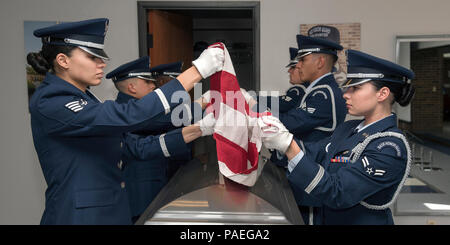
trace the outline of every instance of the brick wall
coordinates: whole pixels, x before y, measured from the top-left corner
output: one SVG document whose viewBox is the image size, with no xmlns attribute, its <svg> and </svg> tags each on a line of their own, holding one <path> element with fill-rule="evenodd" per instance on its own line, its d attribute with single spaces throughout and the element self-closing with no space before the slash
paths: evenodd
<svg viewBox="0 0 450 245">
<path fill-rule="evenodd" d="M 450 59 L 448 58 L 446 59 L 444 59 L 444 64 L 443 83 L 446 84 L 450 84 Z"/>
<path fill-rule="evenodd" d="M 443 109 L 442 86 L 442 52 L 440 48 L 432 48 L 419 50 L 415 49 L 415 45 L 411 45 L 411 68 L 415 73 L 415 77 L 412 82 L 416 89 L 416 93 L 411 105 L 411 112 L 412 122 L 408 128 L 414 131 L 423 131 L 440 130 L 443 125 Z M 402 126 L 407 127 L 404 123 Z"/>
<path fill-rule="evenodd" d="M 444 122 L 449 122 L 450 120 L 450 73 L 450 58 L 445 58 L 447 59 L 443 59 L 443 70 L 442 74 L 443 94 L 443 109 L 444 113 L 443 118 Z M 450 53 L 450 47 L 446 47 L 441 50 L 443 54 L 444 53 Z"/>
<path fill-rule="evenodd" d="M 307 31 L 312 27 L 318 25 L 323 25 L 332 26 L 338 29 L 340 33 L 340 45 L 343 45 L 344 50 L 349 49 L 360 50 L 361 46 L 360 42 L 361 38 L 361 27 L 360 23 L 348 23 L 334 24 L 330 24 L 324 23 L 326 24 L 300 24 L 300 34 L 307 35 Z M 338 63 L 343 72 L 347 73 L 347 68 L 346 61 L 345 52 L 341 52 L 337 55 L 339 56 Z"/>
</svg>

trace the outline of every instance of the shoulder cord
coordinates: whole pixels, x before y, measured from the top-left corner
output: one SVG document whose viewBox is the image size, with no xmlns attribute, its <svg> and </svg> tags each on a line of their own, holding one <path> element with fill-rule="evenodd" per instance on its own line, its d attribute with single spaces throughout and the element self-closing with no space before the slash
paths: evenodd
<svg viewBox="0 0 450 245">
<path fill-rule="evenodd" d="M 372 205 L 367 203 L 363 201 L 360 202 L 361 205 L 369 209 L 378 210 L 383 210 L 388 208 L 396 199 L 401 190 L 408 175 L 409 175 L 412 158 L 410 147 L 404 135 L 399 133 L 393 132 L 385 132 L 381 133 L 378 133 L 371 135 L 365 139 L 362 143 L 358 144 L 354 149 L 353 147 L 350 157 L 350 162 L 352 163 L 356 162 L 359 158 L 364 150 L 371 141 L 377 138 L 386 137 L 395 137 L 399 138 L 404 142 L 407 152 L 407 163 L 404 175 L 397 188 L 397 189 L 392 198 L 389 202 L 383 205 Z"/>
<path fill-rule="evenodd" d="M 326 85 L 320 85 L 313 88 L 308 92 L 310 93 L 305 94 L 302 99 L 300 104 L 299 104 L 298 108 L 300 108 L 305 101 L 306 97 L 314 91 L 314 90 L 322 88 L 327 88 L 330 93 L 332 105 L 332 111 L 333 123 L 331 128 L 321 127 L 316 127 L 315 129 L 328 132 L 333 132 L 335 129 L 337 125 L 336 112 L 336 108 L 334 94 L 332 88 L 328 85 L 324 84 Z"/>
<path fill-rule="evenodd" d="M 287 90 L 289 91 L 286 92 L 292 91 L 290 90 L 295 91 L 296 91 L 296 94 L 297 96 L 301 94 L 300 93 L 299 88 L 303 90 L 304 92 L 306 91 L 306 87 L 302 85 L 296 85 L 294 86 Z"/>
</svg>

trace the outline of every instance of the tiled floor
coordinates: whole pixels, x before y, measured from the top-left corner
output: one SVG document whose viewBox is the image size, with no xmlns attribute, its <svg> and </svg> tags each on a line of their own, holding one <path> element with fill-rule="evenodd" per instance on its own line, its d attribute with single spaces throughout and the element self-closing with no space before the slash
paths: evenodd
<svg viewBox="0 0 450 245">
<path fill-rule="evenodd" d="M 416 224 L 420 225 L 433 224 L 450 224 L 450 210 L 446 209 L 439 209 L 439 207 L 448 207 L 450 204 L 450 148 L 446 146 L 432 142 L 426 141 L 422 144 L 411 141 L 411 146 L 415 152 L 415 160 L 410 172 L 410 177 L 403 188 L 394 207 L 394 220 L 396 224 Z M 447 137 L 450 143 L 450 126 L 446 133 L 441 133 L 438 137 Z M 439 169 L 438 171 L 429 169 Z M 432 207 L 438 207 L 437 209 Z"/>
</svg>

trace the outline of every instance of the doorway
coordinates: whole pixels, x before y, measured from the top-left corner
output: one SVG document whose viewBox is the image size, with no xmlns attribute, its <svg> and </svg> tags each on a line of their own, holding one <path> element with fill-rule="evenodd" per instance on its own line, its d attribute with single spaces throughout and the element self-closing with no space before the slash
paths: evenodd
<svg viewBox="0 0 450 245">
<path fill-rule="evenodd" d="M 450 147 L 450 35 L 446 34 L 442 35 L 397 36 L 396 49 L 396 62 L 414 71 L 415 77 L 412 82 L 416 89 L 416 93 L 410 105 L 406 107 L 395 106 L 395 112 L 397 113 L 399 121 L 399 127 L 406 130 L 424 140 Z"/>
<path fill-rule="evenodd" d="M 395 110 L 401 123 L 406 129 L 418 132 L 442 131 L 444 122 L 450 119 L 450 98 L 448 94 L 450 91 L 450 82 L 448 75 L 447 57 L 450 50 L 450 35 L 425 35 L 423 36 L 397 36 L 396 49 L 396 62 L 408 68 L 411 68 L 415 73 L 415 78 L 411 81 L 416 88 L 416 93 L 411 105 L 403 108 L 396 106 Z"/>
<path fill-rule="evenodd" d="M 233 63 L 240 86 L 248 90 L 260 90 L 260 63 L 259 58 L 260 52 L 259 11 L 260 13 L 259 2 L 171 2 L 152 2 L 138 1 L 139 52 L 140 56 L 150 55 L 151 66 L 183 60 L 183 70 L 189 68 L 192 60 L 196 59 L 205 48 L 216 42 L 222 42 L 226 45 Z M 209 89 L 209 82 L 202 82 L 203 93 Z"/>
</svg>

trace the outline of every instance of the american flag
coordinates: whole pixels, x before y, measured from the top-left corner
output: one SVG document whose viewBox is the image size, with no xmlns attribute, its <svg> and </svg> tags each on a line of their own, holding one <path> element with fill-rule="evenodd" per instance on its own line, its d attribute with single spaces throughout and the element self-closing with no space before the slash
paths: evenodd
<svg viewBox="0 0 450 245">
<path fill-rule="evenodd" d="M 216 142 L 219 169 L 224 176 L 238 183 L 248 186 L 253 186 L 257 180 L 262 168 L 258 162 L 258 158 L 262 143 L 260 135 L 260 127 L 255 123 L 257 118 L 263 115 L 271 115 L 270 112 L 260 113 L 253 112 L 250 108 L 243 95 L 240 88 L 229 53 L 223 43 L 217 43 L 210 46 L 223 49 L 225 57 L 223 70 L 212 75 L 210 79 L 211 104 L 205 113 L 215 113 L 216 122 L 213 136 Z"/>
</svg>

